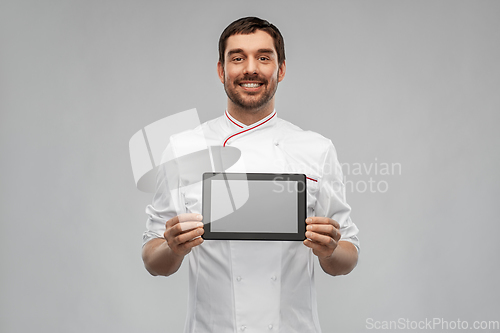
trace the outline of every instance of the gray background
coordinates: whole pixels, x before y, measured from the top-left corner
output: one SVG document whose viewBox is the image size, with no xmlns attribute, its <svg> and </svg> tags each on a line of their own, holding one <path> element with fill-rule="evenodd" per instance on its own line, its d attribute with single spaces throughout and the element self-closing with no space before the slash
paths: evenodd
<svg viewBox="0 0 500 333">
<path fill-rule="evenodd" d="M 259 1 L 181 2 L 153 1 L 0 1 L 0 173 L 1 263 L 0 332 L 182 332 L 186 307 L 187 265 L 170 278 L 153 278 L 144 270 L 140 256 L 141 239 L 146 217 L 143 210 L 153 197 L 135 190 L 128 152 L 128 140 L 139 128 L 171 114 L 196 107 L 203 122 L 223 114 L 226 96 L 216 75 L 217 40 L 224 27 L 236 18 L 255 14 L 276 24 L 285 36 L 288 71 L 278 90 L 277 109 L 281 117 L 333 139 L 342 163 L 401 163 L 401 175 L 347 174 L 352 182 L 385 181 L 389 185 L 386 193 L 355 190 L 347 194 L 353 210 L 352 217 L 359 227 L 362 250 L 358 267 L 349 276 L 333 278 L 317 269 L 317 281 L 320 319 L 325 332 L 365 332 L 366 319 L 381 320 L 440 318 L 447 320 L 500 320 L 499 282 L 499 143 L 498 125 L 500 106 L 500 1 Z"/>
</svg>

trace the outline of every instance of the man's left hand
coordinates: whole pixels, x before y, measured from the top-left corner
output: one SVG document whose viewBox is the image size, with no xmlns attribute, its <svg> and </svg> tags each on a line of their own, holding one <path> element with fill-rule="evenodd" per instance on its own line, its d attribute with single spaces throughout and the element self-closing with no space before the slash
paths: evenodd
<svg viewBox="0 0 500 333">
<path fill-rule="evenodd" d="M 337 247 L 339 241 L 341 237 L 339 224 L 335 220 L 325 217 L 310 217 L 306 219 L 307 227 L 306 225 L 306 239 L 303 244 L 312 249 L 314 254 L 320 258 L 329 258 Z"/>
</svg>

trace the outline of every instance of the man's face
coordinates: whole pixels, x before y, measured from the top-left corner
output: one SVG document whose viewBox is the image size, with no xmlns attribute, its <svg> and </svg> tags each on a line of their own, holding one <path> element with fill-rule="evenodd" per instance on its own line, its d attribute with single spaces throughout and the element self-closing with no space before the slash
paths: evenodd
<svg viewBox="0 0 500 333">
<path fill-rule="evenodd" d="M 220 79 L 223 84 L 228 98 L 238 107 L 244 109 L 257 111 L 266 106 L 269 102 L 274 100 L 274 96 L 279 82 L 284 78 L 286 66 L 284 62 L 281 67 L 278 64 L 277 53 L 274 46 L 273 38 L 267 33 L 258 29 L 255 33 L 249 34 L 239 34 L 230 36 L 227 40 L 225 52 L 225 64 L 218 63 L 218 71 Z"/>
</svg>

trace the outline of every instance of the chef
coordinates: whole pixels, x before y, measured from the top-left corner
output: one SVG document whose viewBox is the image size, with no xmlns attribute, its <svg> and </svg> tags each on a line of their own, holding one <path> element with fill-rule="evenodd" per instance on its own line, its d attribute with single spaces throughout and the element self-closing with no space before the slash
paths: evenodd
<svg viewBox="0 0 500 333">
<path fill-rule="evenodd" d="M 220 117 L 205 123 L 193 130 L 172 136 L 164 156 L 169 159 L 185 156 L 207 146 L 235 147 L 241 151 L 240 159 L 227 170 L 205 170 L 210 171 L 268 173 L 301 173 L 307 176 L 307 224 L 304 242 L 290 241 L 238 241 L 205 240 L 200 236 L 204 234 L 201 201 L 201 181 L 182 186 L 190 176 L 180 168 L 176 173 L 161 168 L 157 191 L 152 204 L 147 207 L 147 229 L 144 234 L 143 257 L 146 269 L 153 275 L 169 276 L 178 270 L 185 257 L 189 254 L 189 283 L 188 308 L 185 333 L 203 332 L 226 333 L 240 331 L 298 333 L 321 332 L 317 312 L 314 278 L 314 257 L 318 258 L 322 270 L 332 276 L 348 274 L 357 264 L 359 247 L 357 226 L 350 219 L 350 208 L 346 201 L 341 168 L 332 142 L 317 133 L 306 131 L 280 118 L 275 109 L 275 95 L 278 85 L 285 77 L 286 63 L 283 37 L 275 26 L 264 20 L 254 17 L 246 17 L 231 23 L 223 32 L 219 41 L 218 75 L 227 95 L 227 108 Z"/>
</svg>

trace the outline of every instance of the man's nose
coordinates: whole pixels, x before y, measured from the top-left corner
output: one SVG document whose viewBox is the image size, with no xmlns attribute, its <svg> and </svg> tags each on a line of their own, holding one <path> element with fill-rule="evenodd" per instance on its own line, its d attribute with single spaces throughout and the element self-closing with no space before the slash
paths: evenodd
<svg viewBox="0 0 500 333">
<path fill-rule="evenodd" d="M 254 74 L 258 73 L 258 65 L 256 60 L 251 58 L 249 58 L 246 62 L 244 69 L 244 74 Z"/>
</svg>

